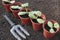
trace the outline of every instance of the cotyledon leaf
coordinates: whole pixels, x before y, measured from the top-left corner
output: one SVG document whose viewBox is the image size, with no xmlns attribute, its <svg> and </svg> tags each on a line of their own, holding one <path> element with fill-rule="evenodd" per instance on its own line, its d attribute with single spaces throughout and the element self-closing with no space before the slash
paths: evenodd
<svg viewBox="0 0 60 40">
<path fill-rule="evenodd" d="M 53 23 L 50 21 L 48 21 L 47 24 L 50 28 L 53 28 Z"/>
<path fill-rule="evenodd" d="M 36 11 L 35 13 L 37 16 L 41 16 L 42 13 L 40 11 Z"/>
<path fill-rule="evenodd" d="M 10 2 L 10 0 L 9 0 L 3 0 L 1 1 Z"/>
<path fill-rule="evenodd" d="M 54 23 L 54 27 L 57 28 L 59 28 L 59 24 L 58 23 Z"/>
<path fill-rule="evenodd" d="M 33 19 L 37 19 L 37 18 L 34 14 L 30 13 L 29 12 L 29 17 Z"/>
<path fill-rule="evenodd" d="M 28 12 L 19 12 L 18 15 L 23 15 L 27 13 Z"/>
<path fill-rule="evenodd" d="M 29 5 L 29 3 L 25 3 L 20 6 L 24 7 L 28 7 Z"/>
<path fill-rule="evenodd" d="M 44 23 L 44 20 L 39 18 L 38 20 L 37 18 L 37 22 L 41 24 L 42 23 Z"/>
<path fill-rule="evenodd" d="M 22 7 L 18 6 L 11 6 L 11 8 L 16 9 L 22 9 Z"/>
<path fill-rule="evenodd" d="M 50 29 L 50 33 L 54 33 L 55 31 L 52 29 Z"/>
</svg>

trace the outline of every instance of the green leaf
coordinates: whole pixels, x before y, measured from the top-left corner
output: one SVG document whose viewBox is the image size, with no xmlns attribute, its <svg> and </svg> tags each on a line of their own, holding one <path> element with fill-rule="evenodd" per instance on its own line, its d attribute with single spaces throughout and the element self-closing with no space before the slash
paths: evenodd
<svg viewBox="0 0 60 40">
<path fill-rule="evenodd" d="M 37 22 L 41 24 L 42 23 L 44 23 L 44 20 L 42 19 L 37 19 Z"/>
<path fill-rule="evenodd" d="M 35 13 L 37 16 L 41 16 L 41 12 L 40 11 L 36 11 Z"/>
<path fill-rule="evenodd" d="M 33 19 L 37 19 L 37 18 L 33 13 L 29 13 L 29 17 Z"/>
<path fill-rule="evenodd" d="M 10 2 L 10 0 L 9 0 L 3 0 L 1 1 Z"/>
<path fill-rule="evenodd" d="M 59 24 L 58 23 L 54 23 L 54 27 L 57 28 L 59 28 Z"/>
<path fill-rule="evenodd" d="M 16 9 L 22 9 L 22 7 L 16 6 L 11 6 L 11 8 Z"/>
<path fill-rule="evenodd" d="M 47 21 L 49 22 L 47 23 L 50 28 L 53 28 L 53 23 L 51 21 Z"/>
<path fill-rule="evenodd" d="M 36 16 L 41 16 L 41 12 L 39 11 L 32 11 L 31 13 L 38 15 Z"/>
<path fill-rule="evenodd" d="M 11 1 L 10 2 L 10 3 L 14 3 L 16 1 L 13 0 Z"/>
<path fill-rule="evenodd" d="M 26 14 L 26 12 L 19 12 L 18 15 L 22 15 Z"/>
<path fill-rule="evenodd" d="M 50 29 L 50 33 L 54 33 L 55 31 L 52 29 Z"/>
<path fill-rule="evenodd" d="M 29 5 L 29 3 L 25 3 L 20 6 L 24 7 L 28 7 Z"/>
</svg>

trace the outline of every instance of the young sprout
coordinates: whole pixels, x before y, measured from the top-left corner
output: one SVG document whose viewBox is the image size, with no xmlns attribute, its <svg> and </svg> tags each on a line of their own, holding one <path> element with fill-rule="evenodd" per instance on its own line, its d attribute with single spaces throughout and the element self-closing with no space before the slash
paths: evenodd
<svg viewBox="0 0 60 40">
<path fill-rule="evenodd" d="M 10 1 L 10 3 L 15 3 L 15 1 L 13 0 L 14 1 Z"/>
<path fill-rule="evenodd" d="M 57 28 L 59 28 L 59 24 L 58 23 L 54 23 L 54 27 Z"/>
<path fill-rule="evenodd" d="M 38 15 L 36 16 L 41 16 L 41 12 L 39 11 L 32 11 L 31 13 Z"/>
<path fill-rule="evenodd" d="M 28 16 L 30 12 L 26 11 L 27 12 L 19 12 L 18 15 L 23 15 L 28 14 Z"/>
<path fill-rule="evenodd" d="M 39 18 L 38 20 L 37 18 L 37 22 L 41 24 L 44 23 L 44 20 Z"/>
<path fill-rule="evenodd" d="M 33 19 L 37 19 L 37 18 L 33 13 L 29 13 L 29 17 Z"/>
<path fill-rule="evenodd" d="M 41 12 L 39 11 L 33 11 L 29 13 L 29 17 L 33 19 L 37 19 L 40 15 L 41 17 Z"/>
<path fill-rule="evenodd" d="M 54 33 L 55 32 L 53 28 L 59 28 L 59 24 L 58 23 L 54 23 L 54 24 L 50 21 L 48 21 L 47 25 L 48 23 L 48 26 L 52 29 L 48 30 L 52 33 Z"/>
<path fill-rule="evenodd" d="M 16 9 L 22 9 L 22 7 L 18 6 L 11 6 L 11 8 Z"/>
<path fill-rule="evenodd" d="M 50 32 L 50 33 L 54 33 L 55 32 L 51 27 Z"/>
<path fill-rule="evenodd" d="M 41 16 L 41 12 L 39 11 L 34 11 L 37 16 Z"/>
<path fill-rule="evenodd" d="M 1 0 L 5 2 L 10 2 L 10 0 Z"/>
<path fill-rule="evenodd" d="M 25 15 L 27 13 L 25 12 L 19 12 L 18 15 Z"/>
<path fill-rule="evenodd" d="M 28 7 L 29 5 L 29 3 L 25 3 L 20 6 L 24 7 Z"/>
<path fill-rule="evenodd" d="M 53 28 L 53 23 L 51 21 L 47 21 L 49 22 L 47 23 L 50 28 Z"/>
</svg>

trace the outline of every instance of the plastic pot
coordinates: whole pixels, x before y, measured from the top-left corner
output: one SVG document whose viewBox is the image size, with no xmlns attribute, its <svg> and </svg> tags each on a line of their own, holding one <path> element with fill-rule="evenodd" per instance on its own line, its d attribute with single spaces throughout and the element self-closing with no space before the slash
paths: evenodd
<svg viewBox="0 0 60 40">
<path fill-rule="evenodd" d="M 54 37 L 55 35 L 59 30 L 59 28 L 57 29 L 55 33 L 51 33 L 48 31 L 47 31 L 45 27 L 47 27 L 44 25 L 46 25 L 48 21 L 44 21 L 46 22 L 43 24 L 43 33 L 44 37 L 50 39 Z M 57 22 L 53 20 L 52 20 L 51 21 L 53 24 Z"/>
<path fill-rule="evenodd" d="M 27 24 L 31 23 L 30 18 L 29 17 L 25 18 L 24 18 L 20 16 L 19 16 L 22 24 L 25 25 L 29 25 Z M 31 9 L 27 8 L 22 8 L 24 9 L 20 10 L 22 12 L 26 9 L 30 11 L 33 11 Z"/>
<path fill-rule="evenodd" d="M 15 10 L 14 10 L 10 7 L 11 10 L 14 16 L 19 19 L 18 13 L 20 10 L 21 9 Z M 10 6 L 15 6 L 16 5 L 21 6 L 21 3 L 20 2 L 16 2 L 14 3 Z"/>
<path fill-rule="evenodd" d="M 38 31 L 42 29 L 44 27 L 41 25 L 44 25 L 39 23 L 33 22 L 32 18 L 31 20 L 32 24 L 33 28 L 33 30 Z M 46 18 L 44 14 L 42 14 L 41 18 L 45 20 L 46 20 Z"/>
<path fill-rule="evenodd" d="M 11 12 L 10 8 L 11 4 L 12 3 L 5 3 L 3 0 L 2 3 L 7 12 Z M 12 1 L 13 0 L 11 0 L 11 1 Z M 14 1 L 15 1 L 16 0 L 14 0 Z"/>
</svg>

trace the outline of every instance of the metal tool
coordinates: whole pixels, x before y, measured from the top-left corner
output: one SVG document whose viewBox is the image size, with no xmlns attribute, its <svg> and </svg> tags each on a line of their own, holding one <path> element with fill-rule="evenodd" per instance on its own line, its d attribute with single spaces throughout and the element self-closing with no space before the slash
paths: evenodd
<svg viewBox="0 0 60 40">
<path fill-rule="evenodd" d="M 15 25 L 15 23 L 12 22 L 7 16 L 7 15 L 3 15 L 3 16 L 9 22 L 9 24 L 11 24 L 12 28 L 10 29 L 11 34 L 18 40 L 23 40 L 16 33 L 17 32 L 22 38 L 26 39 L 26 36 L 22 32 L 24 32 L 27 36 L 30 36 L 30 34 L 21 25 Z M 20 30 L 18 28 L 20 28 Z M 21 31 L 23 31 L 21 32 Z M 16 31 L 16 32 L 15 32 Z"/>
</svg>

